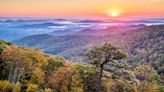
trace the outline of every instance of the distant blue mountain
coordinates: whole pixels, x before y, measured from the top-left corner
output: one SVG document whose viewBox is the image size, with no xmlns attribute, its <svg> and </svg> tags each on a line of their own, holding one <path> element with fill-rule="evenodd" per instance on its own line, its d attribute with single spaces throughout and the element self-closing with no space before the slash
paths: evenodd
<svg viewBox="0 0 164 92">
<path fill-rule="evenodd" d="M 104 19 L 100 20 L 96 19 L 95 20 L 91 19 L 87 19 L 83 20 L 79 19 L 53 19 L 35 18 L 0 18 L 0 38 L 6 40 L 11 41 L 17 39 L 19 39 L 26 36 L 41 34 L 50 34 L 58 36 L 72 35 L 103 35 L 120 32 L 123 30 L 127 30 L 132 27 L 132 28 L 136 28 L 132 26 L 143 24 L 144 25 L 153 25 L 164 24 L 164 20 L 163 18 L 151 19 L 133 20 L 120 20 Z M 116 26 L 117 25 L 121 27 L 114 27 L 112 26 Z M 124 26 L 131 26 L 131 27 L 128 28 Z M 110 32 L 107 32 L 108 31 Z"/>
<path fill-rule="evenodd" d="M 104 21 L 100 20 L 84 20 L 80 21 L 77 22 L 81 23 L 104 23 Z"/>
<path fill-rule="evenodd" d="M 42 23 L 40 24 L 31 24 L 19 26 L 16 27 L 21 28 L 45 28 L 51 26 L 64 26 L 66 24 L 62 24 L 48 23 Z"/>
</svg>

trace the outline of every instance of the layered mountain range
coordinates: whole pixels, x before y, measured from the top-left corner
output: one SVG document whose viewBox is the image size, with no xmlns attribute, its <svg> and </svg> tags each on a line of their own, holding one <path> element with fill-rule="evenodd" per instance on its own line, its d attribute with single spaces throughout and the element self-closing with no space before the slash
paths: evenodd
<svg viewBox="0 0 164 92">
<path fill-rule="evenodd" d="M 84 55 L 86 51 L 87 50 L 91 47 L 97 45 L 99 45 L 105 43 L 110 43 L 120 48 L 126 52 L 130 54 L 129 55 L 128 61 L 133 64 L 142 64 L 140 63 L 146 64 L 150 64 L 155 67 L 157 68 L 161 68 L 163 67 L 164 55 L 164 25 L 147 26 L 141 25 L 136 26 L 132 25 L 134 26 L 119 27 L 121 28 L 115 27 L 111 28 L 111 32 L 110 32 L 110 28 L 107 28 L 107 30 L 103 30 L 99 30 L 100 32 L 97 32 L 98 30 L 86 30 L 82 31 L 77 35 L 57 36 L 52 35 L 48 34 L 43 34 L 30 36 L 14 41 L 14 43 L 21 46 L 34 47 L 39 48 L 46 53 L 58 55 L 67 59 L 74 61 L 84 61 Z M 104 33 L 105 31 L 106 35 L 103 35 Z M 162 69 L 158 69 L 161 70 L 158 72 L 162 71 Z M 102 33 L 101 35 L 101 31 L 102 31 Z M 82 35 L 79 34 L 82 33 Z"/>
</svg>

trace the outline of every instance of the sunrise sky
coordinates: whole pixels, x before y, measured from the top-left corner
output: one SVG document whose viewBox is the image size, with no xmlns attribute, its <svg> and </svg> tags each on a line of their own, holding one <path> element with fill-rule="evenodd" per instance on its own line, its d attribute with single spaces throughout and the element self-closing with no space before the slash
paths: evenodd
<svg viewBox="0 0 164 92">
<path fill-rule="evenodd" d="M 164 0 L 0 0 L 0 17 L 85 17 L 89 16 L 106 17 L 152 17 L 164 17 Z"/>
</svg>

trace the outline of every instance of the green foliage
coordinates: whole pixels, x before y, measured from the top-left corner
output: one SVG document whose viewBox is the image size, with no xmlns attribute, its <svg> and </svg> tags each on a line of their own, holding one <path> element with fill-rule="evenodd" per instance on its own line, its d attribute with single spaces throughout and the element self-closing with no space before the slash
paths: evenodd
<svg viewBox="0 0 164 92">
<path fill-rule="evenodd" d="M 30 83 L 37 84 L 38 84 L 39 87 L 43 87 L 42 86 L 45 82 L 45 73 L 41 68 L 35 67 L 32 72 L 31 79 L 30 78 Z"/>
<path fill-rule="evenodd" d="M 2 80 L 4 81 L 0 81 L 0 91 L 7 92 L 8 92 L 12 91 L 12 87 L 14 87 L 11 85 L 13 84 L 6 80 Z"/>
<path fill-rule="evenodd" d="M 89 62 L 90 63 L 98 67 L 99 69 L 100 67 L 100 72 L 98 76 L 97 85 L 98 88 L 97 89 L 98 92 L 101 92 L 102 88 L 101 90 L 101 81 L 103 73 L 103 70 L 106 70 L 103 68 L 108 67 L 107 65 L 115 66 L 119 68 L 117 69 L 120 70 L 122 68 L 121 63 L 119 66 L 118 61 L 119 60 L 123 59 L 127 57 L 127 54 L 126 54 L 117 48 L 111 45 L 112 44 L 105 43 L 104 45 L 95 47 L 90 50 L 86 53 L 86 57 Z"/>
<path fill-rule="evenodd" d="M 81 91 L 82 89 L 81 85 L 82 86 L 79 80 L 80 80 L 78 75 L 77 74 L 75 70 L 74 65 L 69 65 L 71 64 L 67 63 L 63 66 L 65 67 L 59 67 L 58 70 L 54 71 L 50 77 L 49 75 L 48 83 L 49 87 L 54 89 L 58 92 L 70 92 L 68 91 L 73 92 L 78 92 L 76 91 L 81 92 L 83 91 Z"/>
<path fill-rule="evenodd" d="M 53 92 L 52 89 L 48 88 L 46 88 L 42 91 L 45 92 Z"/>
<path fill-rule="evenodd" d="M 21 84 L 22 83 L 18 82 L 14 85 L 12 92 L 20 92 L 21 88 Z"/>
<path fill-rule="evenodd" d="M 45 67 L 45 71 L 46 69 L 47 73 L 50 73 L 55 70 L 59 68 L 59 67 L 64 65 L 64 60 L 62 58 L 56 57 L 49 57 L 48 61 L 48 65 Z"/>
<path fill-rule="evenodd" d="M 139 89 L 138 90 L 142 92 L 144 91 L 145 92 L 157 92 L 157 91 L 159 88 L 160 83 L 161 79 L 157 72 L 151 67 L 149 66 L 139 66 L 141 67 L 137 67 L 134 71 L 134 75 L 135 74 L 137 79 L 141 81 L 140 82 Z"/>
<path fill-rule="evenodd" d="M 115 71 L 103 71 L 101 82 L 101 88 L 102 88 L 101 92 L 163 92 L 164 87 L 161 82 L 163 78 L 159 76 L 156 70 L 149 66 L 141 66 L 134 69 L 134 71 L 121 71 L 125 69 L 123 66 L 122 61 L 119 61 L 119 59 L 125 58 L 126 54 L 121 51 L 117 48 L 109 44 L 104 44 L 106 45 L 96 47 L 92 49 L 89 55 L 96 57 L 91 59 L 91 63 L 95 65 L 95 66 L 87 64 L 76 64 L 67 62 L 63 59 L 59 57 L 47 55 L 44 54 L 37 49 L 31 49 L 23 47 L 19 47 L 11 45 L 0 40 L 0 49 L 2 52 L 0 56 L 0 91 L 5 92 L 17 92 L 21 91 L 32 92 L 94 92 L 98 90 L 96 85 L 98 76 L 100 72 L 98 67 L 94 67 L 97 66 L 101 66 L 107 57 L 110 59 L 108 63 L 105 63 L 105 68 L 113 69 Z M 128 73 L 132 74 L 134 73 L 138 80 L 134 81 L 128 81 L 130 80 L 122 77 L 123 76 L 129 76 Z M 119 70 L 117 79 L 112 79 L 114 74 Z M 138 59 L 137 58 L 136 63 Z"/>
<path fill-rule="evenodd" d="M 164 62 L 164 56 L 163 54 L 160 58 L 160 62 Z"/>
<path fill-rule="evenodd" d="M 129 61 L 135 65 L 135 66 L 141 63 L 148 64 L 150 64 L 157 69 L 160 73 L 164 73 L 164 69 L 162 67 L 163 63 L 158 64 L 160 63 L 158 62 L 162 60 L 164 45 L 164 25 L 143 26 L 142 26 L 141 24 L 141 28 L 139 25 L 139 29 L 135 30 L 137 29 L 133 25 L 132 29 L 135 28 L 132 32 L 126 31 L 125 33 L 117 34 L 116 36 L 106 35 L 102 36 L 94 35 L 94 36 L 89 35 L 75 36 L 77 35 L 69 36 L 62 36 L 42 35 L 30 36 L 16 42 L 16 44 L 42 48 L 42 49 L 48 53 L 56 55 L 56 54 L 64 57 L 67 59 L 71 60 L 75 58 L 80 60 L 83 61 L 84 55 L 85 50 L 93 45 L 94 45 L 106 43 L 110 43 L 120 48 L 126 52 L 129 53 Z M 123 27 L 121 30 L 127 30 L 131 30 L 131 27 Z M 119 30 L 121 29 L 120 28 L 118 29 L 116 26 L 116 30 Z M 113 29 L 114 28 L 110 29 L 113 30 Z M 130 59 L 133 58 L 133 60 Z"/>
<path fill-rule="evenodd" d="M 21 88 L 21 84 L 22 83 L 18 82 L 15 84 L 14 85 L 10 82 L 6 80 L 0 80 L 0 91 L 5 92 L 20 92 Z"/>
<path fill-rule="evenodd" d="M 95 47 L 90 50 L 87 52 L 86 53 L 87 60 L 89 60 L 89 63 L 93 64 L 97 66 L 99 66 L 105 63 L 112 62 L 114 62 L 114 60 L 119 60 L 127 57 L 127 54 L 123 53 L 122 51 L 115 47 L 110 44 L 106 43 L 104 45 Z"/>
<path fill-rule="evenodd" d="M 39 92 L 38 85 L 30 83 L 29 85 L 28 83 L 28 86 L 26 90 L 26 92 Z"/>
<path fill-rule="evenodd" d="M 20 79 L 21 78 L 26 75 L 26 73 L 30 71 L 32 64 L 31 60 L 27 57 L 25 56 L 25 52 L 27 52 L 26 50 L 18 48 L 19 47 L 12 46 L 10 47 L 5 48 L 3 52 L 2 53 L 1 57 L 3 61 L 3 64 L 6 65 L 5 69 L 8 70 L 8 77 L 11 82 L 14 83 L 18 82 Z"/>
<path fill-rule="evenodd" d="M 0 45 L 0 56 L 2 52 L 6 46 L 2 45 Z"/>
<path fill-rule="evenodd" d="M 78 74 L 80 77 L 81 81 L 83 84 L 83 92 L 93 92 L 97 91 L 97 87 L 96 85 L 99 72 L 99 69 L 90 65 L 84 64 L 76 64 L 75 66 Z M 100 91 L 105 92 L 109 92 L 109 80 L 107 78 L 103 77 L 102 80 L 102 84 L 101 82 L 102 86 L 101 84 L 102 90 Z M 109 73 L 105 72 L 104 73 L 104 74 L 109 75 L 110 75 Z"/>
<path fill-rule="evenodd" d="M 137 87 L 134 86 L 136 85 L 131 85 L 131 84 L 125 81 L 119 80 L 112 80 L 110 86 L 110 92 L 137 92 Z"/>
<path fill-rule="evenodd" d="M 8 73 L 7 72 L 8 76 L 7 78 L 10 78 L 7 80 L 9 80 L 13 83 L 19 82 L 19 81 L 24 79 L 28 76 L 31 76 L 32 72 L 35 69 L 39 69 L 37 68 L 41 69 L 42 65 L 43 66 L 47 65 L 47 61 L 48 62 L 46 57 L 40 52 L 36 50 L 32 49 L 28 49 L 28 48 L 12 46 L 7 46 L 9 47 L 6 47 L 3 51 L 1 55 L 1 58 L 3 62 L 2 62 L 5 67 L 5 69 Z M 43 70 L 39 70 L 41 71 Z"/>
<path fill-rule="evenodd" d="M 164 86 L 160 86 L 158 90 L 158 92 L 164 92 Z"/>
<path fill-rule="evenodd" d="M 5 40 L 0 40 L 0 45 L 12 45 L 12 43 L 4 41 Z"/>
<path fill-rule="evenodd" d="M 153 79 L 159 81 L 161 81 L 161 77 L 160 76 L 156 71 L 153 75 Z"/>
<path fill-rule="evenodd" d="M 91 66 L 85 65 L 76 65 L 76 68 L 79 74 L 81 79 L 82 79 L 84 92 L 95 92 L 97 88 L 96 85 L 99 72 L 100 71 L 96 68 Z"/>
<path fill-rule="evenodd" d="M 148 66 L 140 66 L 136 68 L 134 72 L 137 78 L 142 81 L 147 80 L 149 82 L 154 82 L 152 81 L 158 82 L 162 79 L 160 77 L 157 72 L 158 71 L 155 71 L 152 67 Z"/>
<path fill-rule="evenodd" d="M 138 90 L 138 91 L 143 92 L 158 92 L 159 87 L 160 86 L 155 83 L 149 83 L 147 82 L 143 83 L 143 82 L 139 85 Z"/>
</svg>

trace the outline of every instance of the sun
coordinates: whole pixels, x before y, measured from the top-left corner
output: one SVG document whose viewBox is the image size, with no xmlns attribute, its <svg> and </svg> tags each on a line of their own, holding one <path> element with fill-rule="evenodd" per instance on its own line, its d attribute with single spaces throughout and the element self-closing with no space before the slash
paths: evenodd
<svg viewBox="0 0 164 92">
<path fill-rule="evenodd" d="M 111 16 L 114 17 L 118 17 L 119 15 L 119 13 L 117 12 L 111 12 Z"/>
<path fill-rule="evenodd" d="M 121 11 L 117 9 L 112 9 L 107 11 L 107 15 L 113 17 L 117 17 L 121 16 Z"/>
</svg>

